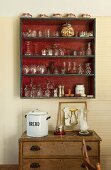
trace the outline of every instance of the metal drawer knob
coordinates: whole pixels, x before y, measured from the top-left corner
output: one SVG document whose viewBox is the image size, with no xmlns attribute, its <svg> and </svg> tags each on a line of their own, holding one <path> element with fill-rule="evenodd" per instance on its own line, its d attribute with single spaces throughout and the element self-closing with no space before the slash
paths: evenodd
<svg viewBox="0 0 111 170">
<path fill-rule="evenodd" d="M 30 150 L 32 151 L 36 151 L 40 150 L 40 147 L 36 145 L 32 146 L 31 146 Z"/>
<path fill-rule="evenodd" d="M 88 145 L 86 145 L 87 151 L 89 151 L 93 149 Z"/>
<path fill-rule="evenodd" d="M 35 163 L 35 162 L 31 164 L 30 163 L 30 168 L 39 168 L 40 167 L 39 163 Z"/>
</svg>

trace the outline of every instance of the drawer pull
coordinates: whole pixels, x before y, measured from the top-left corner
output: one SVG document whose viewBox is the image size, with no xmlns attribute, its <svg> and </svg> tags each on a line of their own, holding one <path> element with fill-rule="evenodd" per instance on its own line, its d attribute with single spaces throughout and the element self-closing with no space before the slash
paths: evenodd
<svg viewBox="0 0 111 170">
<path fill-rule="evenodd" d="M 32 151 L 36 151 L 40 150 L 40 147 L 36 145 L 35 146 L 31 146 L 30 150 Z"/>
<path fill-rule="evenodd" d="M 81 168 L 87 169 L 86 168 L 86 167 L 84 163 L 81 164 Z"/>
<path fill-rule="evenodd" d="M 87 151 L 89 151 L 93 149 L 88 145 L 86 145 Z"/>
<path fill-rule="evenodd" d="M 40 167 L 39 163 L 32 163 L 31 165 L 30 163 L 30 168 L 39 168 Z"/>
</svg>

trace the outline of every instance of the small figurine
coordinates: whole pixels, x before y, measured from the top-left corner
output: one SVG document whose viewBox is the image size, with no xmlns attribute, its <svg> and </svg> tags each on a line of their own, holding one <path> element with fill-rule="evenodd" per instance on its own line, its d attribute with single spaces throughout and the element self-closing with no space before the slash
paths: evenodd
<svg viewBox="0 0 111 170">
<path fill-rule="evenodd" d="M 21 13 L 23 14 L 19 17 L 24 18 L 31 18 L 33 16 L 29 13 Z"/>
<path fill-rule="evenodd" d="M 68 13 L 67 15 L 66 13 L 66 17 L 71 18 L 76 18 L 76 15 L 72 13 Z"/>
<path fill-rule="evenodd" d="M 37 17 L 43 18 L 47 18 L 49 17 L 45 14 L 39 14 L 39 16 Z"/>
<path fill-rule="evenodd" d="M 55 17 L 61 17 L 63 16 L 59 13 L 55 13 L 51 16 L 53 17 L 57 18 Z"/>
<path fill-rule="evenodd" d="M 84 18 L 91 18 L 91 15 L 87 14 L 82 14 L 81 17 Z"/>
</svg>

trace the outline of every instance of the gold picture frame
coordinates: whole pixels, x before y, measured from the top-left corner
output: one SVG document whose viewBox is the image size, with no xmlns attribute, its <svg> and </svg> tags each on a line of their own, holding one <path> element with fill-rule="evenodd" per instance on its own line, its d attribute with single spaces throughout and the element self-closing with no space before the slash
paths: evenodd
<svg viewBox="0 0 111 170">
<path fill-rule="evenodd" d="M 72 131 L 78 129 L 78 121 L 79 117 L 78 119 L 79 112 L 81 109 L 85 111 L 87 111 L 87 103 L 86 101 L 81 101 L 79 102 L 59 102 L 59 108 L 57 120 L 57 126 L 62 125 L 63 125 L 66 131 Z M 86 118 L 87 116 L 87 112 L 86 113 Z"/>
</svg>

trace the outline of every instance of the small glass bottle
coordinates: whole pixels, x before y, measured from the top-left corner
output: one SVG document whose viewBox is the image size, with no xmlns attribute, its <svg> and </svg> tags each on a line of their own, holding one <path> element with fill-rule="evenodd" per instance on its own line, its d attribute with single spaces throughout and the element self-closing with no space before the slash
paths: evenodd
<svg viewBox="0 0 111 170">
<path fill-rule="evenodd" d="M 58 97 L 58 89 L 56 87 L 54 90 L 54 94 L 53 95 L 54 97 Z"/>
<path fill-rule="evenodd" d="M 88 47 L 86 51 L 86 55 L 92 55 L 91 43 L 89 41 L 88 46 Z"/>
<path fill-rule="evenodd" d="M 58 86 L 59 90 L 58 88 L 58 93 L 59 97 L 62 97 L 62 86 L 60 85 Z"/>
<path fill-rule="evenodd" d="M 77 73 L 77 69 L 76 62 L 72 62 L 73 66 L 72 67 L 72 73 L 76 74 Z"/>
<path fill-rule="evenodd" d="M 66 62 L 64 60 L 63 65 L 61 69 L 61 73 L 64 74 L 66 73 L 67 69 Z"/>
<path fill-rule="evenodd" d="M 33 85 L 31 90 L 32 98 L 35 98 L 37 96 L 37 92 L 36 85 Z"/>
<path fill-rule="evenodd" d="M 69 74 L 71 71 L 71 62 L 68 62 L 68 65 L 67 70 Z"/>
<path fill-rule="evenodd" d="M 84 72 L 84 70 L 82 64 L 79 64 L 78 69 L 78 74 L 83 74 Z"/>
<path fill-rule="evenodd" d="M 38 44 L 36 42 L 34 45 L 34 55 L 38 55 Z"/>
<path fill-rule="evenodd" d="M 61 95 L 63 98 L 64 94 L 64 85 L 62 85 L 61 88 Z"/>
</svg>

